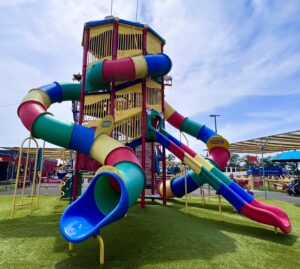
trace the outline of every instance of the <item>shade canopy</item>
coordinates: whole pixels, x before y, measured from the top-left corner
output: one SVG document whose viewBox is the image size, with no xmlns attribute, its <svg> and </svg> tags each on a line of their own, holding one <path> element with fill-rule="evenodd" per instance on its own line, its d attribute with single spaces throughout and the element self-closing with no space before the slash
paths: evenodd
<svg viewBox="0 0 300 269">
<path fill-rule="evenodd" d="M 233 153 L 251 153 L 255 154 L 263 152 L 266 153 L 272 153 L 300 149 L 300 130 L 294 131 L 275 135 L 271 135 L 263 137 L 232 143 L 230 146 L 230 151 Z"/>
<path fill-rule="evenodd" d="M 73 151 L 67 150 L 63 148 L 45 148 L 44 153 L 44 158 L 51 159 L 63 159 L 68 160 L 73 159 L 75 158 L 75 154 Z M 3 150 L 7 151 L 7 153 L 19 154 L 20 148 L 18 147 L 0 147 L 0 151 Z M 36 148 L 31 148 L 29 152 L 31 153 L 29 154 L 35 154 Z M 23 148 L 23 153 L 26 153 L 27 151 L 27 146 Z"/>
<path fill-rule="evenodd" d="M 300 151 L 286 151 L 288 152 L 284 152 L 277 155 L 272 158 L 272 162 L 300 162 Z"/>
</svg>

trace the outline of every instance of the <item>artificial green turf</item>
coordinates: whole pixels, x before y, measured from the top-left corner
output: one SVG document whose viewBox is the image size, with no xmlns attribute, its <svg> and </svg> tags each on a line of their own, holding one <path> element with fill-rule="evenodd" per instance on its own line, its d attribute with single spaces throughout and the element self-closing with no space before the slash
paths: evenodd
<svg viewBox="0 0 300 269">
<path fill-rule="evenodd" d="M 200 203 L 200 198 L 190 200 L 189 214 L 185 214 L 184 199 L 172 200 L 167 207 L 159 205 L 147 204 L 146 209 L 141 209 L 137 204 L 130 209 L 127 217 L 102 229 L 102 233 L 105 243 L 105 264 L 102 268 L 233 268 L 300 268 L 300 261 L 299 257 L 300 249 L 299 237 L 300 233 L 299 223 L 300 219 L 299 206 L 282 202 L 269 201 L 267 202 L 282 207 L 289 215 L 293 225 L 293 233 L 288 236 L 281 233 L 275 234 L 272 228 L 252 221 L 232 212 L 232 207 L 223 200 L 223 221 L 219 220 L 217 200 L 213 199 L 203 208 Z M 12 196 L 0 196 L 0 268 L 100 268 L 98 261 L 98 243 L 93 237 L 84 242 L 76 245 L 74 251 L 70 252 L 67 243 L 62 237 L 59 230 L 59 219 L 64 206 L 59 206 L 55 197 L 42 197 L 40 208 L 30 216 L 26 216 L 26 211 L 17 212 L 15 221 L 9 219 Z"/>
</svg>

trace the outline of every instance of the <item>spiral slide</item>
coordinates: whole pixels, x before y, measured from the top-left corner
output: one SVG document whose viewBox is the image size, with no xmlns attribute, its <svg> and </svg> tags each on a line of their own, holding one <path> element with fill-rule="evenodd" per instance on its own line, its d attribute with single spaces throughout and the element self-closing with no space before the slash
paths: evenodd
<svg viewBox="0 0 300 269">
<path fill-rule="evenodd" d="M 145 175 L 136 156 L 130 148 L 124 146 L 109 136 L 110 132 L 104 130 L 109 120 L 113 123 L 111 119 L 104 119 L 96 130 L 72 123 L 65 122 L 57 119 L 46 110 L 53 103 L 80 99 L 81 85 L 76 83 L 66 84 L 54 82 L 48 85 L 33 89 L 27 94 L 18 108 L 18 114 L 25 127 L 30 131 L 33 137 L 40 138 L 46 141 L 62 147 L 72 149 L 86 154 L 103 165 L 97 172 L 91 183 L 83 195 L 68 207 L 61 217 L 60 226 L 63 236 L 69 241 L 75 243 L 80 242 L 93 235 L 98 235 L 102 227 L 123 217 L 129 208 L 138 198 L 144 185 Z M 86 90 L 91 91 L 105 88 L 109 82 L 134 80 L 148 76 L 160 76 L 168 73 L 171 67 L 171 60 L 163 54 L 132 57 L 118 60 L 98 61 L 88 69 L 86 79 Z"/>
<path fill-rule="evenodd" d="M 188 193 L 193 191 L 205 183 L 208 183 L 236 208 L 237 211 L 249 218 L 261 223 L 278 227 L 285 233 L 290 233 L 292 228 L 290 221 L 286 213 L 277 207 L 265 204 L 256 200 L 237 184 L 222 173 L 216 166 L 223 168 L 226 164 L 229 157 L 229 153 L 226 148 L 227 141 L 205 126 L 202 126 L 182 116 L 166 103 L 166 119 L 174 126 L 185 132 L 198 138 L 207 143 L 209 151 L 209 158 L 205 159 L 179 141 L 168 133 L 161 127 L 159 131 L 148 125 L 149 130 L 152 138 L 164 146 L 192 169 L 186 176 Z M 167 182 L 167 197 L 182 197 L 185 193 L 185 181 L 184 176 L 182 176 Z M 181 119 L 181 123 L 178 124 L 177 118 Z M 160 193 L 162 196 L 162 186 L 160 186 Z"/>
</svg>

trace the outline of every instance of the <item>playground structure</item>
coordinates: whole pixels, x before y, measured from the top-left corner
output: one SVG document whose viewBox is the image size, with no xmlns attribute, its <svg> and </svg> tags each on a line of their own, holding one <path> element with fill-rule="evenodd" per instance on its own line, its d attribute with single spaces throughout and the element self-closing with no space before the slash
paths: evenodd
<svg viewBox="0 0 300 269">
<path fill-rule="evenodd" d="M 42 151 L 39 151 L 38 143 L 34 138 L 30 136 L 23 140 L 20 149 L 17 170 L 13 199 L 11 218 L 13 219 L 16 211 L 18 208 L 22 208 L 27 205 L 29 209 L 29 215 L 31 215 L 33 208 L 33 204 L 36 200 L 35 208 L 38 208 L 39 204 L 40 190 L 42 177 L 43 165 L 43 156 L 45 145 L 45 141 L 43 145 Z M 32 179 L 28 173 L 30 170 L 28 168 L 30 156 L 31 145 L 32 141 L 35 145 L 34 154 L 34 163 Z M 26 155 L 24 171 L 24 176 L 21 182 L 20 172 L 21 174 L 21 166 L 23 155 L 24 146 L 26 142 L 28 142 L 28 146 L 26 151 Z M 28 178 L 32 180 L 30 198 L 25 197 L 25 190 L 27 179 Z M 22 187 L 20 198 L 17 193 L 19 185 L 20 183 Z M 37 191 L 36 188 L 36 182 L 37 184 Z"/>
<path fill-rule="evenodd" d="M 82 78 L 80 83 L 52 83 L 29 91 L 18 108 L 18 115 L 33 137 L 40 138 L 59 146 L 77 151 L 73 185 L 73 203 L 66 209 L 61 218 L 60 227 L 63 235 L 70 243 L 79 243 L 92 236 L 98 237 L 102 252 L 104 244 L 99 232 L 103 227 L 123 217 L 141 195 L 141 206 L 145 207 L 145 194 L 144 187 L 146 180 L 146 142 L 159 143 L 163 146 L 162 170 L 163 178 L 159 191 L 165 205 L 167 198 L 180 197 L 208 183 L 223 196 L 242 214 L 256 221 L 279 228 L 285 233 L 290 233 L 291 225 L 288 216 L 279 208 L 259 202 L 221 172 L 230 157 L 228 141 L 204 125 L 199 124 L 180 114 L 164 100 L 164 77 L 171 69 L 171 60 L 163 52 L 165 40 L 152 29 L 146 25 L 123 20 L 114 17 L 99 21 L 85 23 L 83 38 L 83 59 Z M 80 101 L 78 124 L 65 122 L 57 119 L 47 111 L 51 104 L 66 101 Z M 164 127 L 164 120 L 183 132 L 203 141 L 208 147 L 209 156 L 205 159 L 168 133 Z M 191 169 L 185 175 L 166 181 L 166 171 L 165 148 L 171 152 Z M 78 199 L 78 185 L 80 170 L 92 170 L 96 170 L 95 175 L 85 192 Z M 137 157 L 133 150 L 141 144 L 141 162 Z M 101 255 L 100 263 L 104 263 Z"/>
</svg>

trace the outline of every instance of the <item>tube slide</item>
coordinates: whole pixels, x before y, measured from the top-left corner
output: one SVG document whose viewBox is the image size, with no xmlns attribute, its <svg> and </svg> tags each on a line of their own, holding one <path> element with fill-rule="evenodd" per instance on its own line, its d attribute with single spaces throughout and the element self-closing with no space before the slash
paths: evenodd
<svg viewBox="0 0 300 269">
<path fill-rule="evenodd" d="M 206 143 L 209 152 L 208 161 L 214 165 L 217 165 L 220 170 L 224 169 L 230 157 L 230 154 L 228 150 L 229 146 L 228 142 L 226 140 L 204 125 L 201 125 L 195 122 L 184 116 L 179 113 L 167 103 L 165 103 L 166 109 L 165 115 L 168 122 L 176 128 L 191 135 L 205 143 Z M 237 184 L 229 179 L 220 172 L 221 178 L 226 184 L 240 195 L 253 206 L 260 209 L 269 211 L 283 219 L 287 218 L 289 225 L 291 225 L 286 214 L 280 209 L 276 207 L 269 205 L 263 203 L 256 200 L 246 192 Z M 246 214 L 253 219 L 252 214 L 257 214 L 252 212 L 244 206 L 245 215 Z M 218 176 L 217 172 L 214 173 Z"/>
<path fill-rule="evenodd" d="M 26 96 L 18 108 L 18 114 L 23 124 L 31 133 L 33 137 L 40 138 L 46 141 L 62 147 L 72 149 L 83 153 L 104 165 L 97 172 L 91 183 L 83 195 L 66 209 L 61 218 L 60 225 L 62 234 L 68 241 L 76 243 L 84 240 L 93 235 L 98 235 L 101 228 L 110 223 L 123 217 L 129 208 L 138 198 L 142 190 L 145 180 L 145 175 L 136 156 L 130 148 L 124 146 L 104 132 L 98 132 L 80 125 L 59 120 L 46 111 L 53 103 L 80 99 L 81 85 L 76 83 L 62 84 L 54 83 L 31 90 Z M 147 76 L 162 76 L 171 69 L 171 61 L 165 54 L 133 57 L 119 60 L 98 62 L 87 70 L 86 89 L 90 91 L 99 91 L 108 83 L 114 81 L 132 80 Z M 101 131 L 107 124 L 107 120 L 103 126 L 99 125 Z"/>
<path fill-rule="evenodd" d="M 164 146 L 192 169 L 193 170 L 188 172 L 186 176 L 188 193 L 193 191 L 205 183 L 209 184 L 223 196 L 228 201 L 235 207 L 237 211 L 249 218 L 261 223 L 278 227 L 285 233 L 291 233 L 291 224 L 288 217 L 284 211 L 276 207 L 264 204 L 256 200 L 237 184 L 224 175 L 220 170 L 215 167 L 215 163 L 210 160 L 206 160 L 166 132 L 162 127 L 159 131 L 150 126 L 151 137 Z M 167 182 L 167 197 L 182 197 L 185 193 L 185 182 L 184 175 L 180 177 Z M 162 186 L 160 186 L 160 193 L 162 196 Z"/>
<path fill-rule="evenodd" d="M 188 193 L 193 191 L 205 183 L 207 183 L 220 193 L 225 199 L 235 207 L 237 211 L 249 218 L 259 222 L 280 228 L 285 233 L 290 233 L 292 228 L 288 217 L 284 211 L 276 207 L 264 204 L 256 200 L 237 184 L 226 176 L 218 169 L 214 166 L 212 161 L 208 161 L 184 145 L 182 143 L 162 129 L 159 132 L 152 127 L 152 136 L 156 136 L 156 141 L 160 143 L 173 153 L 182 161 L 188 165 L 193 170 L 188 172 L 186 176 Z M 167 195 L 170 197 L 182 197 L 185 193 L 185 187 L 184 176 L 183 176 L 167 182 Z M 160 192 L 162 195 L 162 186 L 160 186 Z"/>
<path fill-rule="evenodd" d="M 229 144 L 227 140 L 213 131 L 209 128 L 196 122 L 191 120 L 187 117 L 180 114 L 165 101 L 165 117 L 168 122 L 169 123 L 176 128 L 202 141 L 207 144 L 209 154 L 208 159 L 215 162 L 220 170 L 222 170 L 226 167 L 227 163 L 230 158 L 230 154 L 228 150 Z"/>
</svg>

